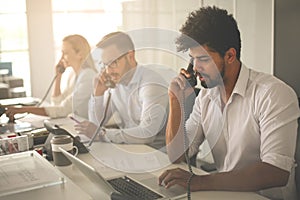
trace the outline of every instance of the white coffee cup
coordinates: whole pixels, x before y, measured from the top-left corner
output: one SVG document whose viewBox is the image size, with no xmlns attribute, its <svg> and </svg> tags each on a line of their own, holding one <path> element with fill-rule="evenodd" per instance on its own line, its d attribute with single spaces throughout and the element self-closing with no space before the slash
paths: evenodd
<svg viewBox="0 0 300 200">
<path fill-rule="evenodd" d="M 52 153 L 53 157 L 54 165 L 59 166 L 66 166 L 71 164 L 71 163 L 68 158 L 66 158 L 60 150 L 59 148 L 61 148 L 71 153 L 76 156 L 78 153 L 78 149 L 77 147 L 73 145 L 73 139 L 68 135 L 54 135 L 50 142 L 51 144 Z"/>
</svg>

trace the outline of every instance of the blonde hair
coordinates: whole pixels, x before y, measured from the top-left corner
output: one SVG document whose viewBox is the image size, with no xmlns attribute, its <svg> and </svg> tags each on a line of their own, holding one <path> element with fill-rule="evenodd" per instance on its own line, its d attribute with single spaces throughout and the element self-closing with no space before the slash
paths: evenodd
<svg viewBox="0 0 300 200">
<path fill-rule="evenodd" d="M 72 35 L 70 35 L 66 36 L 63 40 L 63 42 L 68 42 L 72 47 L 75 51 L 77 53 L 81 53 L 84 58 L 84 59 L 81 64 L 81 68 L 91 68 L 97 71 L 93 60 L 90 52 L 91 50 L 91 48 L 88 42 L 83 36 L 76 34 Z"/>
</svg>

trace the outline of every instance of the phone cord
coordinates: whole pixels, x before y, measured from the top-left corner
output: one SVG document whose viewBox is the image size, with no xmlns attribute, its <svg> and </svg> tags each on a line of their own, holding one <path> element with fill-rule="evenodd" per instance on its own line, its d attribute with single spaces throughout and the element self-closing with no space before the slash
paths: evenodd
<svg viewBox="0 0 300 200">
<path fill-rule="evenodd" d="M 190 171 L 190 176 L 187 181 L 187 199 L 190 200 L 191 200 L 191 194 L 190 187 L 191 181 L 194 175 L 190 161 L 188 153 L 188 140 L 186 127 L 185 123 L 186 119 L 185 104 L 185 97 L 184 90 L 182 90 L 182 98 L 181 109 L 183 113 L 182 118 L 184 141 L 184 149 L 185 157 L 188 167 L 189 173 Z"/>
<path fill-rule="evenodd" d="M 108 93 L 108 97 L 107 99 L 105 108 L 103 117 L 96 130 L 89 143 L 88 146 L 92 146 L 91 145 L 95 139 L 96 137 L 99 133 L 102 128 L 104 121 L 105 121 L 108 109 L 111 97 L 111 92 L 109 89 Z"/>
<path fill-rule="evenodd" d="M 48 88 L 46 92 L 41 101 L 37 104 L 36 103 L 36 107 L 38 107 L 44 102 L 50 91 L 50 90 L 52 87 L 54 83 L 54 82 L 58 75 L 55 75 Z"/>
</svg>

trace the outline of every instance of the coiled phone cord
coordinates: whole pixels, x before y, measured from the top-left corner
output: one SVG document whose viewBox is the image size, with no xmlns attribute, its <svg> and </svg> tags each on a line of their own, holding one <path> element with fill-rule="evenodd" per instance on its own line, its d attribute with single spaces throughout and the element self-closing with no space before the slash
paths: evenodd
<svg viewBox="0 0 300 200">
<path fill-rule="evenodd" d="M 108 97 L 106 103 L 106 105 L 103 117 L 96 130 L 89 143 L 88 142 L 88 146 L 92 146 L 91 145 L 95 139 L 96 137 L 99 133 L 102 128 L 104 121 L 105 121 L 108 109 L 111 97 L 111 92 L 109 89 L 108 93 Z"/>
<path fill-rule="evenodd" d="M 191 175 L 187 181 L 187 199 L 190 200 L 191 200 L 191 193 L 190 189 L 191 181 L 194 175 L 190 161 L 188 153 L 188 139 L 187 134 L 186 127 L 185 123 L 186 119 L 185 103 L 185 97 L 184 90 L 182 90 L 182 102 L 180 104 L 181 110 L 183 114 L 182 115 L 181 122 L 183 125 L 183 131 L 184 139 L 183 137 L 184 143 L 184 149 L 185 157 L 188 167 L 188 169 Z"/>
<path fill-rule="evenodd" d="M 52 87 L 54 83 L 54 82 L 56 79 L 58 75 L 55 75 L 50 84 L 45 94 L 41 100 L 37 105 L 36 103 L 36 107 L 40 107 L 43 102 L 44 102 L 50 91 L 50 90 Z"/>
</svg>

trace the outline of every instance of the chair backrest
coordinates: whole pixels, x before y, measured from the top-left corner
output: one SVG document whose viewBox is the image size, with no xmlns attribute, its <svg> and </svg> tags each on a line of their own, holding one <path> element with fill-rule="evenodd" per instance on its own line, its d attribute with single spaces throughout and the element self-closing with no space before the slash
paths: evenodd
<svg viewBox="0 0 300 200">
<path fill-rule="evenodd" d="M 295 155 L 295 159 L 297 164 L 295 171 L 295 178 L 297 190 L 297 194 L 299 198 L 300 196 L 300 116 L 298 119 L 298 126 L 297 139 Z M 298 99 L 299 103 L 299 108 L 300 106 L 300 98 Z"/>
</svg>

